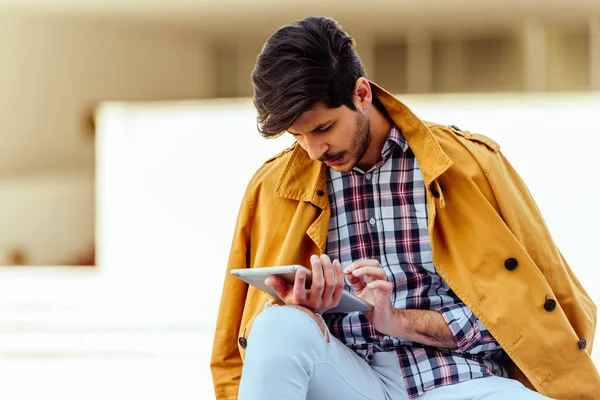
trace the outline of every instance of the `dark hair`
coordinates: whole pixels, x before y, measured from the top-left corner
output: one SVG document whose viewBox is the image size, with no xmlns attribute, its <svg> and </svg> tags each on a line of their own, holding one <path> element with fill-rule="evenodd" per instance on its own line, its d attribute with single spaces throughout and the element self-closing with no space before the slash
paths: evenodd
<svg viewBox="0 0 600 400">
<path fill-rule="evenodd" d="M 257 122 L 260 133 L 265 137 L 277 137 L 286 131 L 302 113 L 310 109 L 318 102 L 323 102 L 328 108 L 336 108 L 345 105 L 354 110 L 353 95 L 356 80 L 365 75 L 362 64 L 354 48 L 353 38 L 348 35 L 334 19 L 322 17 L 310 17 L 281 28 L 267 40 L 258 58 L 252 77 L 254 89 L 254 104 L 258 112 Z"/>
</svg>

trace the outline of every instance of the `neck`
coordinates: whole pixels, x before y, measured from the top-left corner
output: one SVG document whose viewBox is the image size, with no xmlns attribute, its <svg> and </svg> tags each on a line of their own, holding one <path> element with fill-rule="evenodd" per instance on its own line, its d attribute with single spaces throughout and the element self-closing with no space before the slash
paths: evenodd
<svg viewBox="0 0 600 400">
<path fill-rule="evenodd" d="M 372 103 L 368 113 L 371 135 L 371 141 L 367 150 L 358 165 L 358 167 L 365 171 L 369 169 L 378 162 L 381 160 L 381 152 L 382 150 L 392 125 L 391 121 Z"/>
</svg>

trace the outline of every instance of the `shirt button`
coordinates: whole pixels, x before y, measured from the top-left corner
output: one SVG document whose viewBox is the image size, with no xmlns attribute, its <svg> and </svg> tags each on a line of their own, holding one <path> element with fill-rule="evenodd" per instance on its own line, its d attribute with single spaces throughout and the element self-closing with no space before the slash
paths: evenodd
<svg viewBox="0 0 600 400">
<path fill-rule="evenodd" d="M 369 223 L 370 221 L 370 224 L 374 226 L 376 225 L 376 221 L 375 218 L 370 218 Z"/>
<path fill-rule="evenodd" d="M 544 304 L 544 309 L 549 312 L 553 311 L 555 309 L 556 305 L 556 301 L 553 299 L 548 299 Z"/>
<path fill-rule="evenodd" d="M 581 338 L 578 342 L 578 346 L 581 351 L 585 350 L 587 346 L 587 342 L 585 338 Z"/>
<path fill-rule="evenodd" d="M 516 269 L 518 265 L 518 261 L 514 258 L 508 258 L 505 262 L 505 268 L 510 271 L 512 271 Z"/>
<path fill-rule="evenodd" d="M 242 349 L 246 349 L 247 345 L 247 341 L 244 337 L 240 337 L 238 341 L 240 346 L 241 346 Z"/>
<path fill-rule="evenodd" d="M 369 180 L 371 179 L 372 175 L 369 173 L 366 174 L 366 179 Z"/>
</svg>

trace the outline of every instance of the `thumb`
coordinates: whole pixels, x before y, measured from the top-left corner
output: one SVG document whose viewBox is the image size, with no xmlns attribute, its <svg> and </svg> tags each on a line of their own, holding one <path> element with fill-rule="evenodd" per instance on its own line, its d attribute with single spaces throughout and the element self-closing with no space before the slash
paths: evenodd
<svg viewBox="0 0 600 400">
<path fill-rule="evenodd" d="M 285 301 L 286 298 L 291 291 L 293 287 L 283 282 L 279 277 L 270 276 L 265 279 L 265 284 L 273 289 L 277 294 L 281 300 Z"/>
</svg>

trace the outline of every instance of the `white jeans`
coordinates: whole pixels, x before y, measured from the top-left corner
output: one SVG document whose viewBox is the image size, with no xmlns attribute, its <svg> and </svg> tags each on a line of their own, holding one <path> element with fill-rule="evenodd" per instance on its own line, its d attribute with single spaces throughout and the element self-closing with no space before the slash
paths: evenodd
<svg viewBox="0 0 600 400">
<path fill-rule="evenodd" d="M 366 362 L 333 336 L 327 341 L 316 322 L 304 312 L 290 307 L 267 307 L 255 320 L 248 341 L 238 396 L 238 400 L 269 400 L 274 399 L 309 400 L 406 400 L 408 396 L 396 352 L 376 353 L 372 361 Z M 419 396 L 419 400 L 447 400 L 451 399 L 470 400 L 498 400 L 503 399 L 538 400 L 547 398 L 526 388 L 519 381 L 497 377 L 485 377 L 433 389 Z"/>
</svg>

